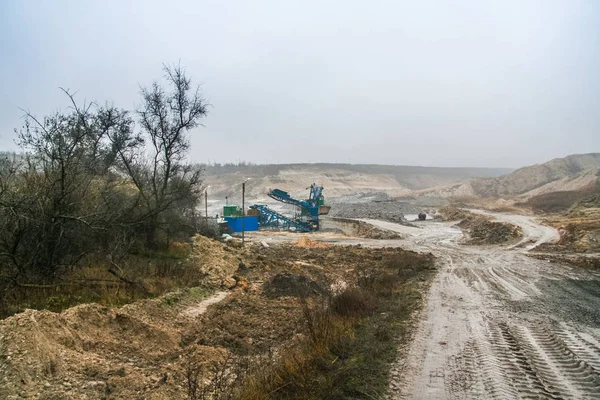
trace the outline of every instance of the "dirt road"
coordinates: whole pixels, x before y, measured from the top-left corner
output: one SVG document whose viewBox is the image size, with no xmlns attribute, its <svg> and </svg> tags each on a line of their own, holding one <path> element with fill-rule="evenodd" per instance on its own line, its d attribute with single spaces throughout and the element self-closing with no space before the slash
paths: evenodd
<svg viewBox="0 0 600 400">
<path fill-rule="evenodd" d="M 521 226 L 526 238 L 516 246 L 475 247 L 460 244 L 461 232 L 450 223 L 428 222 L 421 225 L 424 229 L 416 229 L 385 222 L 369 221 L 383 228 L 396 230 L 409 235 L 406 246 L 418 251 L 430 251 L 443 261 L 443 265 L 431 288 L 412 342 L 392 371 L 389 399 L 437 399 L 600 398 L 600 275 L 528 257 L 525 253 L 537 244 L 555 239 L 557 234 L 553 229 L 538 225 L 531 217 L 493 214 L 501 220 Z"/>
</svg>

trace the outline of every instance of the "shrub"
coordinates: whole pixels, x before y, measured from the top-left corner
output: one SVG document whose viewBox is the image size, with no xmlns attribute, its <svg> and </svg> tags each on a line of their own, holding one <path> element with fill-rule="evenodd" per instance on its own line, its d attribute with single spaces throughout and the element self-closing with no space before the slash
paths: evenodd
<svg viewBox="0 0 600 400">
<path fill-rule="evenodd" d="M 353 287 L 347 289 L 332 299 L 331 306 L 333 311 L 338 314 L 345 317 L 362 317 L 371 315 L 376 308 L 377 304 L 375 297 L 370 293 L 358 287 Z"/>
</svg>

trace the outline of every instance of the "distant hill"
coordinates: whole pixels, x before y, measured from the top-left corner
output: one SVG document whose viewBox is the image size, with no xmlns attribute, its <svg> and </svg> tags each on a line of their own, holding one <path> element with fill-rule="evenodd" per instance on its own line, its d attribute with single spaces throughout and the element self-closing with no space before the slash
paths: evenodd
<svg viewBox="0 0 600 400">
<path fill-rule="evenodd" d="M 562 158 L 557 158 L 542 164 L 521 168 L 505 176 L 487 180 L 475 180 L 472 184 L 477 194 L 487 197 L 491 196 L 495 197 L 525 195 L 532 196 L 562 190 L 580 190 L 597 182 L 600 165 L 600 152 L 588 154 L 572 155 Z"/>
<path fill-rule="evenodd" d="M 576 191 L 587 190 L 597 185 L 600 175 L 600 153 L 571 155 L 563 158 L 557 158 L 542 164 L 538 164 L 518 169 L 506 175 L 492 178 L 480 179 L 472 179 L 468 181 L 418 192 L 417 194 L 446 198 L 490 197 L 503 198 L 516 198 L 525 199 L 549 193 L 561 191 Z"/>
<path fill-rule="evenodd" d="M 280 188 L 300 197 L 308 195 L 306 189 L 312 182 L 325 186 L 324 194 L 328 197 L 336 197 L 350 194 L 382 191 L 394 196 L 409 195 L 412 191 L 452 184 L 476 177 L 496 177 L 511 171 L 510 169 L 494 168 L 451 168 L 354 164 L 339 164 L 320 163 L 312 164 L 241 165 L 205 166 L 204 176 L 213 197 L 223 198 L 227 196 L 237 198 L 241 193 L 241 182 L 247 178 L 252 178 L 247 184 L 247 198 L 257 201 L 265 199 L 268 189 Z"/>
</svg>

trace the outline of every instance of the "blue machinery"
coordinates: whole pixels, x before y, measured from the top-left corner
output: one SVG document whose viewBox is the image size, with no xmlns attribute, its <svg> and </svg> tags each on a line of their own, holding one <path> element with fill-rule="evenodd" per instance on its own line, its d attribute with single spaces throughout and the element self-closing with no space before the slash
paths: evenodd
<svg viewBox="0 0 600 400">
<path fill-rule="evenodd" d="M 278 189 L 274 189 L 269 192 L 268 196 L 283 203 L 293 205 L 300 208 L 300 217 L 289 217 L 275 211 L 263 204 L 255 204 L 250 206 L 251 209 L 256 210 L 259 214 L 259 225 L 262 227 L 271 227 L 280 229 L 293 230 L 303 232 L 317 231 L 319 228 L 319 214 L 326 214 L 329 210 L 328 206 L 324 206 L 323 187 L 312 184 L 310 188 L 309 200 L 298 200 L 293 198 L 285 191 Z"/>
</svg>

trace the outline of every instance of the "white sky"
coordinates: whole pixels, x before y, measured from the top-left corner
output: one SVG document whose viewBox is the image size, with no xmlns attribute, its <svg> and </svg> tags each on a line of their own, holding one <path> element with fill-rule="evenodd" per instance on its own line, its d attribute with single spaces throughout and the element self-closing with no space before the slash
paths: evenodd
<svg viewBox="0 0 600 400">
<path fill-rule="evenodd" d="M 259 163 L 308 162 L 343 162 L 441 166 L 519 167 L 574 153 L 600 152 L 600 1 L 543 0 L 495 1 L 168 1 L 35 1 L 1 0 L 0 5 L 0 150 L 15 150 L 13 129 L 22 124 L 20 107 L 41 116 L 68 106 L 59 86 L 78 91 L 78 100 L 108 101 L 131 110 L 139 104 L 139 87 L 162 77 L 161 64 L 181 62 L 212 105 L 204 127 L 192 132 L 192 161 L 249 161 Z"/>
</svg>

